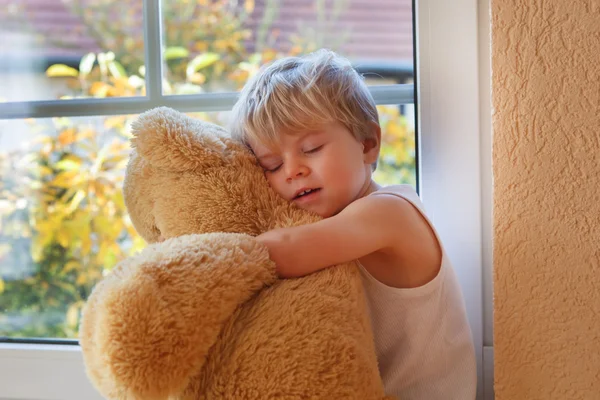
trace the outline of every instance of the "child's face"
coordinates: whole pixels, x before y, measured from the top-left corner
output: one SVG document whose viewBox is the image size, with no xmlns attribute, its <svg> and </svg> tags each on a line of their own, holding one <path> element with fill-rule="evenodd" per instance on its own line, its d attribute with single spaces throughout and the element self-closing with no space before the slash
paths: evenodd
<svg viewBox="0 0 600 400">
<path fill-rule="evenodd" d="M 371 184 L 371 165 L 377 158 L 379 147 L 360 142 L 340 123 L 334 122 L 325 125 L 316 130 L 297 134 L 281 133 L 277 150 L 271 150 L 258 143 L 249 143 L 265 172 L 266 177 L 270 185 L 282 198 L 293 202 L 301 208 L 314 212 L 323 217 L 329 217 L 338 213 L 353 201 L 365 195 Z"/>
</svg>

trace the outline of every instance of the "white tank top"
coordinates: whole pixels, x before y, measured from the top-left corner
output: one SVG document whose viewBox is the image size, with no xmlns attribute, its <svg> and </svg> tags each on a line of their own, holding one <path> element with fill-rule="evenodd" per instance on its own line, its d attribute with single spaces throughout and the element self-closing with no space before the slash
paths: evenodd
<svg viewBox="0 0 600 400">
<path fill-rule="evenodd" d="M 440 242 L 442 250 L 442 262 L 438 275 L 431 281 L 420 287 L 407 289 L 390 287 L 378 281 L 361 266 L 361 273 L 371 320 L 380 372 L 387 394 L 403 400 L 475 400 L 477 382 L 476 363 L 472 336 L 466 316 L 464 301 L 455 273 L 444 249 Z M 439 242 L 439 237 L 432 224 L 425 214 L 423 206 L 416 192 L 408 185 L 399 185 L 384 188 L 370 195 L 391 194 L 404 198 L 416 207 L 432 227 Z"/>
</svg>

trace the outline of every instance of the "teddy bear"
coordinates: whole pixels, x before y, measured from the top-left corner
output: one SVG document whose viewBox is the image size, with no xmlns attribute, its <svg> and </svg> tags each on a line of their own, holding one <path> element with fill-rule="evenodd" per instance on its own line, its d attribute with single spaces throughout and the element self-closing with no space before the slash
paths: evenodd
<svg viewBox="0 0 600 400">
<path fill-rule="evenodd" d="M 169 108 L 162 107 L 142 113 L 132 125 L 132 150 L 124 182 L 125 201 L 133 226 L 149 244 L 141 252 L 122 261 L 95 287 L 84 308 L 80 333 L 80 341 L 87 375 L 97 390 L 107 399 L 147 400 L 248 399 L 386 399 L 377 366 L 372 334 L 358 268 L 354 262 L 335 266 L 302 278 L 279 280 L 267 250 L 254 236 L 271 229 L 314 222 L 321 218 L 284 201 L 270 188 L 254 155 L 244 144 L 232 138 L 224 128 L 191 117 Z"/>
</svg>

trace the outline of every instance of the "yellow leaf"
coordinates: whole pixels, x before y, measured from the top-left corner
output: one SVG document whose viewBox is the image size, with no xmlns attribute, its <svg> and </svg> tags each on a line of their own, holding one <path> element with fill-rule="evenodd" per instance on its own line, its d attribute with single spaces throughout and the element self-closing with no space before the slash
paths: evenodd
<svg viewBox="0 0 600 400">
<path fill-rule="evenodd" d="M 63 273 L 68 273 L 74 270 L 76 270 L 80 267 L 80 263 L 77 261 L 76 261 L 73 260 L 66 263 L 63 269 Z"/>
<path fill-rule="evenodd" d="M 78 323 L 79 317 L 79 312 L 80 308 L 78 304 L 72 304 L 69 308 L 66 315 L 66 322 L 68 326 L 72 327 L 76 327 Z"/>
<path fill-rule="evenodd" d="M 83 216 L 76 218 L 77 226 L 76 226 L 78 237 L 81 242 L 81 256 L 83 257 L 87 256 L 90 252 L 92 247 L 91 228 L 91 219 L 89 215 L 82 215 Z"/>
<path fill-rule="evenodd" d="M 44 249 L 51 243 L 54 238 L 55 232 L 55 227 L 61 222 L 56 218 L 52 218 L 47 221 L 34 220 L 34 226 L 37 233 L 34 237 L 31 244 L 31 253 L 32 257 L 35 262 L 39 262 L 43 257 L 44 253 Z"/>
<path fill-rule="evenodd" d="M 60 144 L 64 146 L 73 143 L 75 139 L 75 135 L 76 131 L 74 128 L 70 128 L 63 131 L 58 135 L 58 140 Z"/>
<path fill-rule="evenodd" d="M 266 63 L 271 61 L 275 59 L 277 55 L 276 51 L 272 49 L 265 49 L 262 54 L 263 62 Z"/>
<path fill-rule="evenodd" d="M 206 76 L 203 74 L 198 72 L 193 74 L 188 78 L 190 82 L 196 84 L 200 85 L 206 82 Z"/>
<path fill-rule="evenodd" d="M 76 136 L 75 140 L 79 142 L 80 141 L 87 139 L 92 138 L 96 135 L 96 132 L 94 130 L 90 129 L 86 129 L 84 130 L 79 132 Z"/>
<path fill-rule="evenodd" d="M 103 215 L 99 215 L 95 217 L 94 216 L 93 222 L 94 230 L 99 233 L 110 232 L 112 228 L 113 220 Z"/>
<path fill-rule="evenodd" d="M 76 289 L 75 289 L 74 285 L 70 282 L 66 282 L 61 280 L 56 280 L 54 284 L 56 287 L 61 288 L 64 292 L 69 293 L 74 293 Z"/>
<path fill-rule="evenodd" d="M 141 236 L 137 235 L 133 238 L 133 245 L 131 251 L 131 255 L 135 254 L 140 251 L 144 249 L 147 245 L 145 241 Z"/>
<path fill-rule="evenodd" d="M 110 150 L 110 146 L 107 142 L 101 149 L 98 153 L 90 170 L 93 176 L 99 172 L 100 168 L 108 155 L 109 155 Z"/>
<path fill-rule="evenodd" d="M 70 238 L 69 232 L 65 229 L 60 229 L 56 234 L 56 238 L 59 244 L 64 248 L 69 248 Z"/>
<path fill-rule="evenodd" d="M 116 207 L 120 210 L 121 210 L 125 211 L 126 207 L 125 206 L 123 194 L 122 190 L 118 190 L 115 194 L 113 198 L 113 201 Z M 126 224 L 126 225 L 131 223 L 131 221 L 127 216 L 127 218 L 123 220 L 124 224 Z"/>
<path fill-rule="evenodd" d="M 107 248 L 102 264 L 108 269 L 112 269 L 117 262 L 117 254 L 121 252 L 120 251 L 119 247 L 115 244 L 113 242 L 113 245 Z"/>
<path fill-rule="evenodd" d="M 50 168 L 44 165 L 39 165 L 38 168 L 41 177 L 42 177 L 53 174 L 54 171 Z"/>
<path fill-rule="evenodd" d="M 67 159 L 62 159 L 55 164 L 55 167 L 60 170 L 64 170 L 75 171 L 79 170 L 81 167 L 81 163 L 73 160 Z"/>
<path fill-rule="evenodd" d="M 5 286 L 4 282 L 2 278 L 0 278 L 0 294 L 4 292 L 5 288 Z"/>
<path fill-rule="evenodd" d="M 101 202 L 106 199 L 104 199 L 105 186 L 100 182 L 98 180 L 94 180 L 90 182 L 90 186 L 89 187 L 90 193 L 94 194 L 97 198 L 98 202 Z"/>
<path fill-rule="evenodd" d="M 89 90 L 90 94 L 95 97 L 100 97 L 102 98 L 107 96 L 107 94 L 111 88 L 111 86 L 106 84 L 103 82 L 94 82 L 91 86 Z"/>
<path fill-rule="evenodd" d="M 79 189 L 75 187 L 74 187 L 67 189 L 64 193 L 60 198 L 60 202 L 64 203 L 68 203 Z M 51 203 L 55 203 L 57 198 L 53 195 L 52 195 L 48 197 L 50 198 L 45 199 L 46 202 Z"/>
<path fill-rule="evenodd" d="M 51 77 L 78 77 L 79 73 L 78 70 L 68 66 L 64 64 L 54 64 L 48 68 L 46 72 L 46 76 Z"/>
<path fill-rule="evenodd" d="M 87 256 L 91 251 L 92 245 L 92 241 L 88 233 L 87 235 L 82 234 L 81 239 L 81 243 L 82 245 L 81 250 L 82 256 Z"/>
<path fill-rule="evenodd" d="M 246 0 L 244 5 L 245 11 L 249 14 L 253 12 L 254 10 L 255 5 L 255 1 L 253 0 Z"/>
<path fill-rule="evenodd" d="M 74 212 L 85 197 L 85 192 L 82 190 L 78 190 L 71 201 L 68 208 L 67 209 L 67 213 L 70 214 Z"/>
<path fill-rule="evenodd" d="M 34 239 L 31 244 L 31 256 L 33 261 L 37 263 L 38 262 L 40 262 L 43 256 L 43 246 L 40 245 L 41 240 L 36 240 Z"/>
<path fill-rule="evenodd" d="M 107 129 L 111 129 L 122 126 L 124 124 L 126 117 L 122 116 L 114 116 L 110 117 L 106 117 L 104 121 L 104 127 Z"/>
<path fill-rule="evenodd" d="M 76 285 L 81 286 L 85 285 L 87 282 L 87 278 L 83 273 L 79 275 L 76 280 Z"/>
<path fill-rule="evenodd" d="M 48 186 L 53 186 L 67 189 L 71 188 L 77 184 L 81 183 L 81 178 L 79 175 L 78 171 L 63 171 L 56 176 L 52 181 L 48 183 Z"/>
<path fill-rule="evenodd" d="M 200 42 L 196 42 L 193 47 L 197 52 L 204 52 L 208 50 L 208 43 L 203 41 L 198 41 Z"/>
</svg>

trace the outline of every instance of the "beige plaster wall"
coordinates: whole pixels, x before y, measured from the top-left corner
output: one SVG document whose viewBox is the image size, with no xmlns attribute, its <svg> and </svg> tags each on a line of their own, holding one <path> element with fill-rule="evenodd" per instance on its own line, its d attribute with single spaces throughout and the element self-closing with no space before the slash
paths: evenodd
<svg viewBox="0 0 600 400">
<path fill-rule="evenodd" d="M 492 53 L 494 213 L 494 309 L 495 392 L 497 400 L 560 399 L 600 399 L 600 26 L 600 0 L 491 0 Z"/>
</svg>

